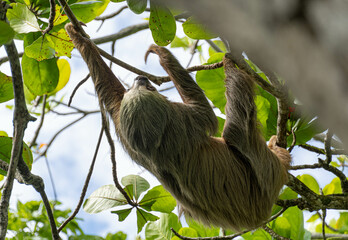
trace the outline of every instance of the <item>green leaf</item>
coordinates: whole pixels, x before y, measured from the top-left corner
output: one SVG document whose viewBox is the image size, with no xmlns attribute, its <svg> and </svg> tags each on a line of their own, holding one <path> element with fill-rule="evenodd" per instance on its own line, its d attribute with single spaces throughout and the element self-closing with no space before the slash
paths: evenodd
<svg viewBox="0 0 348 240">
<path fill-rule="evenodd" d="M 150 1 L 150 10 L 149 27 L 152 33 L 153 38 L 156 44 L 160 46 L 165 46 L 172 42 L 175 37 L 176 31 L 176 24 L 174 16 L 172 14 L 168 8 L 161 6 L 159 6 L 152 1 Z"/>
<path fill-rule="evenodd" d="M 149 221 L 155 221 L 159 219 L 160 218 L 156 216 L 143 210 L 139 208 L 137 208 L 137 222 L 138 234 L 141 231 L 145 224 Z"/>
<path fill-rule="evenodd" d="M 73 12 L 79 21 L 81 21 L 85 23 L 87 23 L 93 20 L 98 16 L 102 14 L 110 1 L 111 0 L 100 0 L 96 1 L 81 1 L 70 5 L 70 7 Z"/>
<path fill-rule="evenodd" d="M 71 235 L 73 236 L 69 236 L 69 240 L 104 240 L 104 238 L 99 236 L 91 235 L 79 235 L 75 236 Z M 32 239 L 35 240 L 37 239 Z"/>
<path fill-rule="evenodd" d="M 0 46 L 9 42 L 12 40 L 15 34 L 14 30 L 13 30 L 9 24 L 3 21 L 0 21 L 0 33 L 1 31 L 0 40 Z"/>
<path fill-rule="evenodd" d="M 296 199 L 298 195 L 298 194 L 288 187 L 286 187 L 281 193 L 279 196 L 279 199 L 284 200 Z M 283 208 L 277 205 L 273 205 L 272 214 L 273 215 L 277 214 L 277 213 Z"/>
<path fill-rule="evenodd" d="M 225 76 L 223 68 L 218 68 L 218 69 L 198 71 L 196 75 L 196 80 L 198 84 L 203 90 L 206 95 L 221 112 L 224 113 L 224 108 L 226 104 L 225 91 L 226 91 L 224 79 L 225 79 Z M 217 53 L 208 58 L 207 64 L 217 63 L 221 61 L 224 55 L 223 53 Z"/>
<path fill-rule="evenodd" d="M 182 24 L 184 32 L 187 36 L 193 39 L 207 39 L 216 38 L 217 36 L 216 34 L 212 34 L 207 28 L 207 27 L 199 23 L 198 22 L 197 20 L 191 17 L 190 17 Z"/>
<path fill-rule="evenodd" d="M 283 217 L 279 217 L 274 221 L 273 221 L 272 225 L 272 229 L 278 234 L 283 237 L 289 238 L 291 234 L 291 224 L 288 220 L 287 218 Z"/>
<path fill-rule="evenodd" d="M 341 183 L 339 178 L 337 178 L 339 177 L 335 178 L 331 181 L 332 182 L 328 184 L 324 187 L 323 191 L 324 195 L 335 194 L 341 194 L 342 192 Z"/>
<path fill-rule="evenodd" d="M 12 79 L 11 77 L 4 74 L 5 73 L 0 72 L 0 103 L 8 101 L 14 98 L 13 88 Z"/>
<path fill-rule="evenodd" d="M 315 222 L 318 218 L 319 220 L 319 214 L 317 213 L 313 214 L 306 222 Z"/>
<path fill-rule="evenodd" d="M 285 217 L 291 225 L 291 233 L 289 237 L 291 239 L 303 239 L 305 234 L 303 212 L 296 207 L 292 207 L 288 209 L 283 213 L 283 217 Z"/>
<path fill-rule="evenodd" d="M 296 177 L 301 181 L 314 192 L 317 194 L 321 194 L 319 192 L 319 185 L 315 178 L 310 175 L 306 174 L 301 175 Z"/>
<path fill-rule="evenodd" d="M 54 90 L 55 91 L 48 93 L 51 95 L 52 95 L 63 89 L 68 82 L 70 77 L 71 71 L 70 65 L 68 61 L 65 59 L 59 59 L 57 60 L 57 64 L 59 71 L 59 78 L 57 86 Z"/>
<path fill-rule="evenodd" d="M 181 227 L 182 227 L 177 216 L 175 214 L 171 213 L 169 214 L 161 214 L 159 220 L 155 222 L 151 222 L 146 226 L 145 231 L 145 236 L 146 240 L 170 240 L 174 235 L 170 228 L 172 228 L 176 231 L 178 232 Z"/>
<path fill-rule="evenodd" d="M 210 228 L 200 223 L 189 217 L 187 217 L 185 216 L 186 221 L 190 228 L 195 229 L 199 237 L 211 237 L 218 236 L 220 232 L 220 229 L 216 227 L 210 227 Z"/>
<path fill-rule="evenodd" d="M 135 13 L 138 14 L 140 14 L 144 12 L 146 8 L 147 4 L 147 0 L 127 0 L 128 7 Z"/>
<path fill-rule="evenodd" d="M 343 233 L 344 232 L 348 232 L 348 212 L 340 212 L 340 218 L 337 220 L 336 227 L 338 229 Z"/>
<path fill-rule="evenodd" d="M 105 240 L 126 240 L 127 238 L 127 234 L 126 234 L 121 231 L 118 232 L 114 234 L 110 233 L 109 232 L 105 238 Z"/>
<path fill-rule="evenodd" d="M 198 237 L 197 231 L 195 229 L 187 227 L 183 227 L 185 228 L 182 228 L 177 232 L 182 236 L 195 238 Z M 179 240 L 181 239 L 176 236 L 175 236 L 170 240 Z"/>
<path fill-rule="evenodd" d="M 260 122 L 262 126 L 260 126 L 263 132 L 263 135 L 267 135 L 267 122 L 270 110 L 270 102 L 265 98 L 260 95 L 258 95 L 255 97 L 255 101 L 257 112 L 257 118 L 259 122 Z"/>
<path fill-rule="evenodd" d="M 32 94 L 39 96 L 46 94 L 53 91 L 57 86 L 59 78 L 59 70 L 57 65 L 57 61 L 55 58 L 44 60 L 40 62 L 32 58 L 30 58 L 24 54 L 22 58 L 22 64 L 23 79 L 26 86 Z"/>
<path fill-rule="evenodd" d="M 27 57 L 36 59 L 37 61 L 41 61 L 46 59 L 50 59 L 54 57 L 55 55 L 54 45 L 50 43 L 47 39 L 47 37 L 44 38 L 41 36 L 30 45 L 25 48 L 25 53 Z"/>
<path fill-rule="evenodd" d="M 14 138 L 5 136 L 0 136 L 0 159 L 10 164 L 12 145 L 13 143 L 12 139 Z M 24 142 L 23 141 L 23 145 L 22 156 L 24 161 L 30 169 L 31 169 L 33 161 L 33 156 L 31 151 L 28 145 Z M 6 174 L 7 172 L 2 169 L 0 169 L 0 174 L 6 176 Z"/>
<path fill-rule="evenodd" d="M 137 175 L 129 175 L 122 178 L 121 183 L 126 187 L 132 185 L 133 187 L 133 191 L 132 195 L 134 196 L 137 201 L 141 193 L 149 189 L 150 185 L 147 180 Z"/>
<path fill-rule="evenodd" d="M 176 36 L 175 36 L 174 40 L 171 43 L 171 48 L 181 48 L 179 47 L 186 49 L 190 47 L 190 43 L 188 37 L 184 37 L 180 38 Z"/>
<path fill-rule="evenodd" d="M 176 200 L 172 197 L 170 193 L 164 189 L 162 185 L 160 185 L 155 187 L 148 191 L 141 201 L 139 202 L 140 206 L 145 208 L 147 210 L 158 211 L 164 213 L 169 213 L 173 211 L 176 206 Z M 150 207 L 150 209 L 146 207 L 147 203 Z"/>
<path fill-rule="evenodd" d="M 85 202 L 83 208 L 87 213 L 89 213 L 93 214 L 118 206 L 126 205 L 127 201 L 124 197 L 114 185 L 104 185 L 93 192 Z"/>
<path fill-rule="evenodd" d="M 122 222 L 123 221 L 126 219 L 131 212 L 132 210 L 132 208 L 127 208 L 129 209 L 125 209 L 119 210 L 111 211 L 111 213 L 114 213 L 118 215 L 118 221 Z"/>
<path fill-rule="evenodd" d="M 8 134 L 4 131 L 0 131 L 0 136 L 3 136 L 8 137 Z"/>
<path fill-rule="evenodd" d="M 315 135 L 324 131 L 325 129 L 319 125 L 319 119 L 315 118 L 317 119 L 310 120 L 304 119 L 300 119 L 300 123 L 298 128 L 293 132 L 295 132 L 296 140 L 296 145 L 303 144 L 307 142 L 312 139 Z M 290 146 L 293 140 L 293 136 L 291 135 L 287 138 L 288 146 Z"/>
<path fill-rule="evenodd" d="M 19 3 L 15 3 L 17 4 L 11 4 L 12 8 L 7 10 L 7 17 L 11 26 L 15 32 L 19 33 L 23 33 L 36 32 L 40 31 L 40 28 L 36 18 L 34 14 L 28 9 L 26 5 Z"/>
<path fill-rule="evenodd" d="M 247 233 L 242 235 L 242 237 L 246 240 L 272 240 L 272 237 L 266 232 L 262 229 L 259 229 L 255 231 L 251 231 Z"/>
<path fill-rule="evenodd" d="M 223 53 L 227 52 L 226 46 L 225 45 L 222 41 L 218 40 L 214 40 L 213 42 L 220 48 L 221 51 L 222 49 L 222 52 L 225 52 Z M 218 52 L 215 50 L 210 46 L 208 50 L 209 56 L 211 56 L 216 53 Z"/>
<path fill-rule="evenodd" d="M 55 52 L 55 56 L 59 57 L 62 56 L 66 56 L 70 58 L 71 56 L 71 51 L 73 50 L 74 46 L 70 38 L 65 30 L 66 29 L 62 29 L 57 32 L 51 33 L 51 35 L 46 35 L 47 39 L 54 47 Z"/>
</svg>

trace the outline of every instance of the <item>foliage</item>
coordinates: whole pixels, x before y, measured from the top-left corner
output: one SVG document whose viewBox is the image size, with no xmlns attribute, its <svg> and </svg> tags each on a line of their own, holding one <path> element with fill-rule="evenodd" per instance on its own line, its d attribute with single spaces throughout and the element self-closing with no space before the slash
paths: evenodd
<svg viewBox="0 0 348 240">
<path fill-rule="evenodd" d="M 71 68 L 68 60 L 74 47 L 64 28 L 65 24 L 69 21 L 62 8 L 56 4 L 56 13 L 52 30 L 47 34 L 43 35 L 42 31 L 47 27 L 50 8 L 48 1 L 44 0 L 12 0 L 6 14 L 8 21 L 0 20 L 0 47 L 16 39 L 23 47 L 24 51 L 21 62 L 26 102 L 32 114 L 43 118 L 43 113 L 35 110 L 40 106 L 45 114 L 53 113 L 56 107 L 62 104 L 62 98 L 58 97 L 70 79 Z M 99 187 L 84 201 L 83 210 L 94 215 L 106 209 L 117 215 L 119 221 L 129 221 L 130 213 L 136 216 L 137 233 L 142 233 L 146 239 L 179 239 L 171 229 L 182 235 L 190 237 L 213 237 L 222 235 L 222 229 L 214 227 L 207 227 L 189 218 L 180 220 L 175 213 L 176 200 L 161 186 L 151 187 L 147 180 L 137 175 L 128 175 L 121 180 L 124 190 L 136 206 L 129 205 L 124 195 L 112 184 Z M 104 12 L 107 6 L 126 5 L 134 14 L 147 14 L 151 33 L 155 43 L 162 46 L 170 44 L 171 48 L 180 48 L 186 51 L 194 49 L 204 66 L 221 62 L 228 47 L 213 33 L 193 17 L 177 17 L 183 13 L 175 11 L 153 1 L 149 2 L 145 0 L 129 0 L 120 4 L 123 0 L 71 0 L 69 5 L 77 19 L 85 23 L 93 21 Z M 34 201 L 23 203 L 18 200 L 16 210 L 10 208 L 8 229 L 11 236 L 7 239 L 51 239 L 51 231 L 45 208 L 42 202 Z M 295 206 L 289 208 L 266 226 L 280 236 L 292 239 L 310 239 L 312 233 L 322 233 L 322 212 L 318 210 L 310 213 L 310 217 L 305 224 L 303 211 Z M 304 114 L 299 111 L 300 105 L 290 93 L 289 100 L 290 104 L 286 125 L 287 143 L 288 147 L 306 144 L 319 134 L 327 130 L 318 124 L 319 120 L 315 115 Z M 226 104 L 223 68 L 198 71 L 194 77 L 211 102 L 221 113 L 219 120 L 219 137 L 225 120 L 224 109 Z M 260 131 L 267 140 L 277 133 L 278 103 L 276 98 L 262 87 L 255 86 L 255 102 L 257 109 L 257 117 L 260 124 Z M 342 179 L 337 177 L 321 188 L 317 180 L 310 174 L 305 173 L 297 176 L 299 180 L 317 195 L 343 194 Z M 109 233 L 106 237 L 87 235 L 85 236 L 75 217 L 62 231 L 70 239 L 91 239 L 124 240 L 128 236 L 120 231 L 114 234 Z M 35 142 L 27 144 L 23 141 L 22 157 L 31 170 L 34 155 L 38 157 L 46 155 L 46 151 L 49 146 L 39 145 Z M 331 219 L 326 228 L 327 233 L 348 234 L 348 213 L 340 211 L 336 219 Z M 7 103 L 14 98 L 12 83 L 12 77 L 0 72 L 0 103 Z M 8 165 L 10 161 L 13 141 L 6 132 L 0 130 L 0 160 Z M 60 210 L 61 202 L 51 202 L 58 227 L 71 215 L 71 209 Z M 258 229 L 241 235 L 242 239 L 273 239 L 264 229 Z M 265 83 L 270 83 L 265 73 L 244 54 L 244 61 Z M 337 170 L 344 169 L 348 162 L 348 157 L 342 154 L 327 164 Z M 295 200 L 299 197 L 298 193 L 285 186 L 279 197 L 280 200 Z M 7 173 L 6 168 L 0 168 L 0 182 Z M 283 209 L 275 204 L 272 214 L 277 214 Z M 215 48 L 202 42 L 211 38 Z M 182 37 L 176 36 L 179 28 L 186 35 Z M 89 114 L 78 109 L 73 114 Z M 231 230 L 223 229 L 228 234 L 236 234 Z M 283 80 L 277 76 L 277 81 L 283 85 Z M 43 102 L 43 97 L 47 97 L 47 101 Z M 217 47 L 222 52 L 216 52 Z"/>
</svg>

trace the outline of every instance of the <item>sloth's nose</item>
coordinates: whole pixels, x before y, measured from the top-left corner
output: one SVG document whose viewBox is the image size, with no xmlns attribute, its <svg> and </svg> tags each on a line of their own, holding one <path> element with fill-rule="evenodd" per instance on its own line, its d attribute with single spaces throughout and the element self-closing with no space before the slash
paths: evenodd
<svg viewBox="0 0 348 240">
<path fill-rule="evenodd" d="M 140 85 L 146 85 L 149 81 L 147 77 L 143 76 L 139 76 L 135 78 L 135 81 L 137 81 L 137 84 Z"/>
</svg>

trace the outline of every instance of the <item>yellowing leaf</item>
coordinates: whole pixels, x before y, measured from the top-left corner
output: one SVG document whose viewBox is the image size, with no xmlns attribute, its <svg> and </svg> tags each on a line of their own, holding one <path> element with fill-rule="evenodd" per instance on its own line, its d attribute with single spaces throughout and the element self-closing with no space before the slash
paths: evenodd
<svg viewBox="0 0 348 240">
<path fill-rule="evenodd" d="M 56 5 L 56 12 L 55 16 L 54 23 L 55 26 L 60 24 L 68 20 L 68 16 L 67 18 L 66 14 L 64 14 L 64 11 L 62 11 L 60 6 L 58 5 Z"/>
<path fill-rule="evenodd" d="M 70 77 L 71 71 L 70 65 L 68 61 L 65 59 L 59 59 L 57 60 L 57 64 L 59 71 L 59 78 L 57 86 L 55 90 L 50 93 L 50 94 L 54 94 L 63 89 L 68 82 Z"/>
<path fill-rule="evenodd" d="M 57 32 L 51 34 L 53 35 L 47 36 L 48 41 L 54 46 L 55 54 L 57 57 L 64 56 L 71 57 L 71 51 L 73 50 L 74 46 L 70 38 L 67 33 L 64 29 L 62 29 Z"/>
</svg>

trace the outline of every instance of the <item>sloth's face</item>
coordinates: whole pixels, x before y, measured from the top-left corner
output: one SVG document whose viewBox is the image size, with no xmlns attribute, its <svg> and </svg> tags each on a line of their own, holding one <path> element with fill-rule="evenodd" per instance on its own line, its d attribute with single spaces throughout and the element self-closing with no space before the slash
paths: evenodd
<svg viewBox="0 0 348 240">
<path fill-rule="evenodd" d="M 143 76 L 139 76 L 135 78 L 133 86 L 130 88 L 133 89 L 143 90 L 150 91 L 156 91 L 156 89 L 150 82 L 147 77 Z"/>
</svg>

